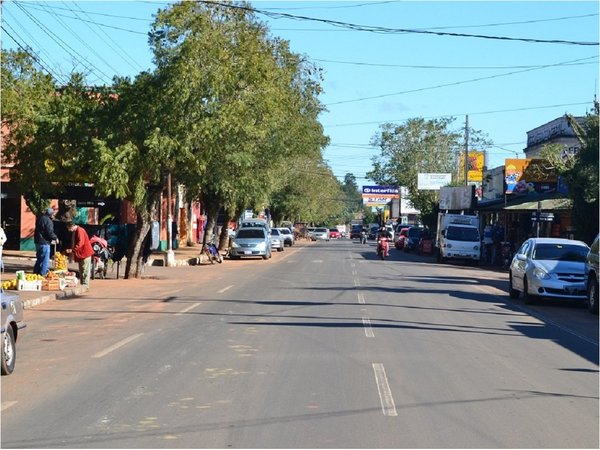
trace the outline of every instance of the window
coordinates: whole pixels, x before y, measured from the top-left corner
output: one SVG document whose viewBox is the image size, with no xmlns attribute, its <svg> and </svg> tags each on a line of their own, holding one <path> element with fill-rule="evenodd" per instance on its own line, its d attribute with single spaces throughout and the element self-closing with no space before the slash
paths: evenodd
<svg viewBox="0 0 600 450">
<path fill-rule="evenodd" d="M 476 228 L 469 227 L 465 227 L 449 226 L 446 233 L 446 239 L 450 240 L 470 242 L 479 241 L 479 234 Z"/>
</svg>

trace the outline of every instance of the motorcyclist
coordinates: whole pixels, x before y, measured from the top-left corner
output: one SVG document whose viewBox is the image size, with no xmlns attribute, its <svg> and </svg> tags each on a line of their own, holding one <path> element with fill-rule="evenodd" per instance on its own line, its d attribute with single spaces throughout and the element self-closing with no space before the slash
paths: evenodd
<svg viewBox="0 0 600 450">
<path fill-rule="evenodd" d="M 366 230 L 362 229 L 360 235 L 360 240 L 362 244 L 366 244 L 367 238 Z"/>
<path fill-rule="evenodd" d="M 385 228 L 387 227 L 381 227 L 377 233 L 377 237 L 378 249 L 380 245 L 385 252 L 385 256 L 387 257 L 389 253 L 389 246 L 388 242 L 391 240 L 392 236 L 390 232 Z"/>
</svg>

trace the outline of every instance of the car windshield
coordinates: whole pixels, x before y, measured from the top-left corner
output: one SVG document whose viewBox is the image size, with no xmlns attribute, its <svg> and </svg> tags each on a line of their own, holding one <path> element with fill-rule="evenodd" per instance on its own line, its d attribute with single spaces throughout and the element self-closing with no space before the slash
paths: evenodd
<svg viewBox="0 0 600 450">
<path fill-rule="evenodd" d="M 585 262 L 588 251 L 587 247 L 576 245 L 554 244 L 538 244 L 533 251 L 532 259 L 537 260 L 553 260 L 562 261 Z"/>
<path fill-rule="evenodd" d="M 318 228 L 317 227 L 316 232 L 323 233 L 327 233 L 328 230 L 325 228 Z"/>
<path fill-rule="evenodd" d="M 291 231 L 289 229 L 285 228 L 281 229 L 278 231 L 282 234 L 291 234 Z"/>
<path fill-rule="evenodd" d="M 336 233 L 339 231 L 336 229 L 330 229 L 330 232 L 334 232 Z"/>
<path fill-rule="evenodd" d="M 264 231 L 261 229 L 257 229 L 243 228 L 238 231 L 236 238 L 248 239 L 249 238 L 255 238 L 264 239 L 265 235 L 264 236 Z"/>
<path fill-rule="evenodd" d="M 446 237 L 449 240 L 470 242 L 479 241 L 479 234 L 477 228 L 467 227 L 461 227 L 449 226 L 447 230 Z"/>
<path fill-rule="evenodd" d="M 272 229 L 271 231 L 271 235 L 278 236 L 280 235 L 280 231 L 276 229 Z"/>
</svg>

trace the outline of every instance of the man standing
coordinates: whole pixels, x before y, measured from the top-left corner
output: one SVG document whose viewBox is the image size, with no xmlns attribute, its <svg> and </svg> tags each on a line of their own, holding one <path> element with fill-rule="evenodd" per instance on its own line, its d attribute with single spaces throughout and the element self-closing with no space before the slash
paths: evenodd
<svg viewBox="0 0 600 450">
<path fill-rule="evenodd" d="M 54 209 L 50 207 L 37 219 L 34 236 L 34 240 L 36 247 L 36 262 L 34 266 L 33 273 L 45 276 L 49 270 L 50 252 L 50 245 L 58 243 L 58 239 L 54 231 L 54 227 L 52 219 L 55 213 Z"/>
<path fill-rule="evenodd" d="M 72 241 L 71 248 L 66 250 L 67 254 L 72 255 L 74 260 L 78 263 L 79 267 L 81 282 L 82 285 L 89 289 L 91 270 L 91 259 L 94 252 L 87 233 L 83 228 L 71 222 L 67 222 L 66 224 L 68 231 L 72 233 Z"/>
</svg>

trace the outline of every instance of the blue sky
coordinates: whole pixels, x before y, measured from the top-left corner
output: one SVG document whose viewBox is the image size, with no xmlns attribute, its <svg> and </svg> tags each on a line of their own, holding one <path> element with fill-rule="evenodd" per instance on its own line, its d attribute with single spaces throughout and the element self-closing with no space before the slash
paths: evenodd
<svg viewBox="0 0 600 450">
<path fill-rule="evenodd" d="M 332 144 L 323 152 L 335 175 L 342 179 L 348 171 L 355 175 L 359 185 L 374 183 L 364 178 L 371 165 L 371 158 L 379 152 L 369 144 L 383 122 L 401 123 L 411 118 L 455 117 L 454 130 L 463 129 L 466 115 L 472 128 L 483 131 L 495 144 L 488 151 L 488 168 L 503 165 L 505 158 L 523 157 L 527 132 L 564 114 L 585 115 L 598 92 L 598 45 L 582 45 L 599 41 L 599 2 L 554 1 L 446 2 L 372 1 L 354 1 L 296 2 L 254 1 L 250 4 L 258 10 L 297 16 L 293 18 L 258 16 L 269 24 L 272 34 L 290 41 L 292 50 L 305 55 L 323 68 L 324 76 L 322 101 L 328 109 L 320 118 Z M 4 48 L 17 48 L 16 41 L 33 49 L 47 67 L 59 79 L 74 70 L 86 72 L 90 83 L 109 83 L 113 74 L 134 76 L 141 71 L 153 68 L 146 35 L 156 10 L 169 4 L 165 1 L 26 1 L 5 0 L 2 5 L 2 44 Z M 359 30 L 330 25 L 326 20 L 360 25 Z M 363 31 L 367 27 L 381 27 L 399 30 L 394 33 Z M 482 35 L 490 38 L 469 37 L 464 35 Z M 535 42 L 531 40 L 568 42 Z"/>
</svg>

